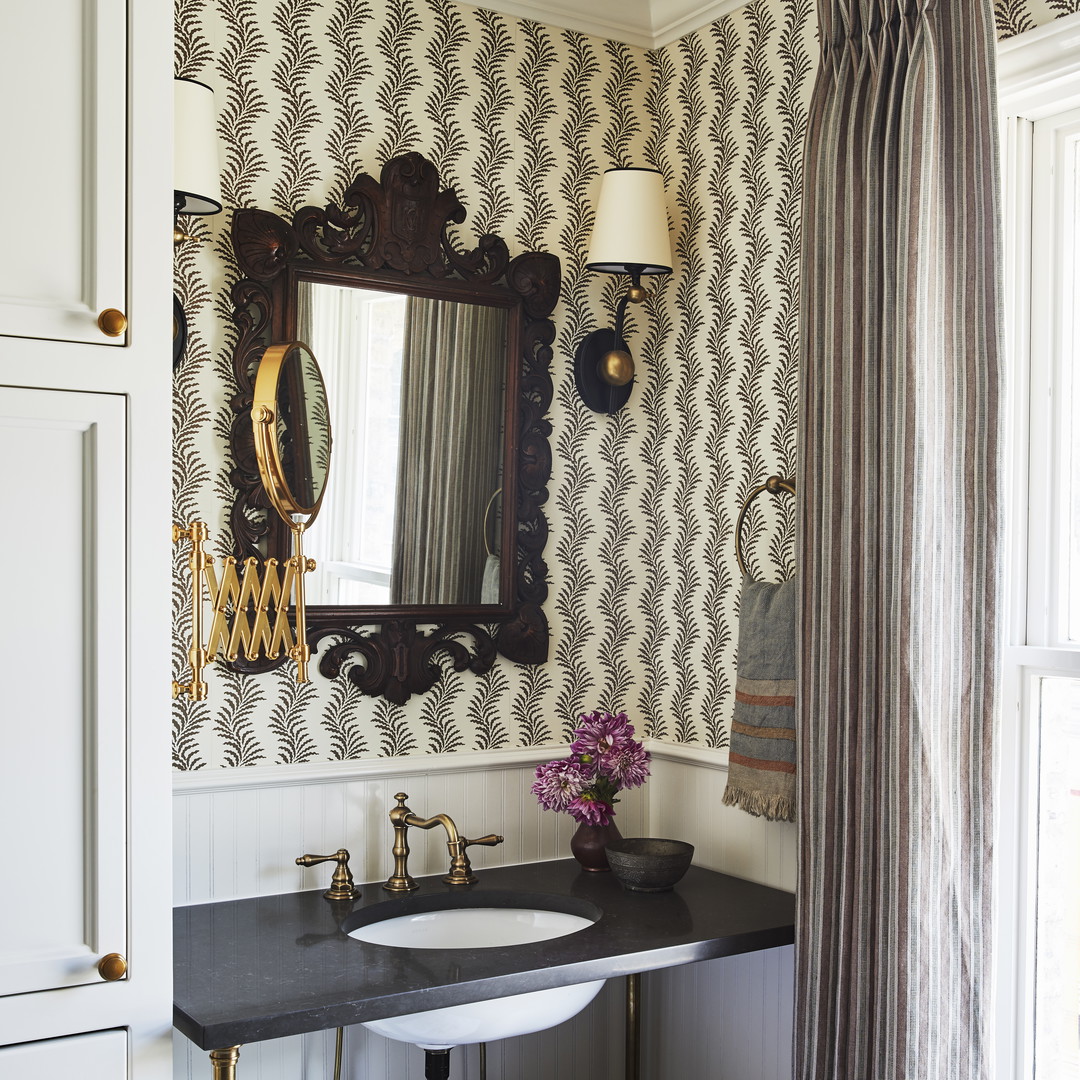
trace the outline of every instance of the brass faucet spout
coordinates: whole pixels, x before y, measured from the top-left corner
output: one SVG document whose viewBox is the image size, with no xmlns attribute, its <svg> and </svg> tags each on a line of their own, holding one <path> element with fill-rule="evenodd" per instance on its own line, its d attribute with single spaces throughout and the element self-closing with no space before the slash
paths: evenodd
<svg viewBox="0 0 1080 1080">
<path fill-rule="evenodd" d="M 406 805 L 407 793 L 396 793 L 397 805 L 389 814 L 394 830 L 394 871 L 382 888 L 392 892 L 410 891 L 419 887 L 416 881 L 408 874 L 407 863 L 409 850 L 407 834 L 410 827 L 427 830 L 440 825 L 445 829 L 447 836 L 447 846 L 451 861 L 449 873 L 441 880 L 450 885 L 470 885 L 476 881 L 466 851 L 468 846 L 476 844 L 491 846 L 503 842 L 503 837 L 493 834 L 474 840 L 462 837 L 453 821 L 448 815 L 441 813 L 428 818 L 420 818 Z"/>
<path fill-rule="evenodd" d="M 405 819 L 405 825 L 427 830 L 441 824 L 446 829 L 448 845 L 460 843 L 460 836 L 453 820 L 447 814 L 438 814 L 424 820 L 415 814 L 411 813 Z"/>
</svg>

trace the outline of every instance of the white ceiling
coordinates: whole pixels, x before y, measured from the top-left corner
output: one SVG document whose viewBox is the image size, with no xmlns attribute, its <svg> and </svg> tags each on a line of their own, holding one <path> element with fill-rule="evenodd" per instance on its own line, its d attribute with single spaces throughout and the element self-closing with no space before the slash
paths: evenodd
<svg viewBox="0 0 1080 1080">
<path fill-rule="evenodd" d="M 571 0 L 481 0 L 477 3 L 473 0 L 474 5 L 512 16 L 533 20 L 647 48 L 654 48 L 668 44 L 742 6 L 748 0 L 580 0 L 576 4 Z"/>
</svg>

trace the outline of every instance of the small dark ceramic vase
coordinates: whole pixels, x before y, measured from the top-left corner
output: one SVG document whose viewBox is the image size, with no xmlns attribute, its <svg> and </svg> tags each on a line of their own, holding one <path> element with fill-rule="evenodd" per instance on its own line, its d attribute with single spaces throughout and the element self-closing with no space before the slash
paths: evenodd
<svg viewBox="0 0 1080 1080">
<path fill-rule="evenodd" d="M 592 825 L 581 823 L 571 838 L 570 845 L 572 853 L 584 870 L 593 872 L 610 870 L 605 850 L 606 844 L 622 839 L 621 834 L 616 824 L 613 822 L 608 825 Z"/>
</svg>

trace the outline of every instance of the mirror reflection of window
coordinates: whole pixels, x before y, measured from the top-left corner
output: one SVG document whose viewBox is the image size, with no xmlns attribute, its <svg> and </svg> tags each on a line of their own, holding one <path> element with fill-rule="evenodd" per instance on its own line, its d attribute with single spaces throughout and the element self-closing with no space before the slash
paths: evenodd
<svg viewBox="0 0 1080 1080">
<path fill-rule="evenodd" d="M 504 441 L 503 421 L 506 375 L 507 309 L 302 281 L 298 287 L 297 337 L 308 342 L 321 364 L 329 400 L 335 452 L 333 469 L 317 527 L 307 537 L 304 545 L 319 567 L 307 581 L 311 603 L 371 606 L 499 603 L 499 532 Z"/>
<path fill-rule="evenodd" d="M 384 292 L 301 282 L 298 289 L 297 334 L 318 358 L 326 386 L 336 447 L 347 447 L 349 452 L 336 454 L 318 525 L 306 539 L 305 546 L 318 565 L 306 582 L 309 603 L 338 605 L 388 604 L 390 597 L 398 446 L 400 438 L 401 362 L 406 296 Z"/>
</svg>

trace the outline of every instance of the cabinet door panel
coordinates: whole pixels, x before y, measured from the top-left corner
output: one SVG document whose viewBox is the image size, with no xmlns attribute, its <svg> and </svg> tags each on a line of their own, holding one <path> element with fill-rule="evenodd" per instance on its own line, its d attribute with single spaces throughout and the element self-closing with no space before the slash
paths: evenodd
<svg viewBox="0 0 1080 1080">
<path fill-rule="evenodd" d="M 5 166 L 0 172 L 0 205 L 5 206 L 4 242 L 7 255 L 0 263 L 0 334 L 122 345 L 125 337 L 108 338 L 96 327 L 97 314 L 107 306 L 126 310 L 126 0 L 51 0 L 44 8 L 40 0 L 3 0 L 3 29 L 0 33 L 0 145 L 4 146 Z"/>
<path fill-rule="evenodd" d="M 0 815 L 19 842 L 9 855 L 0 932 L 0 995 L 100 982 L 96 962 L 109 951 L 126 955 L 125 784 L 126 679 L 125 662 L 125 400 L 122 396 L 0 387 L 0 459 L 13 466 L 3 471 L 8 519 L 0 534 L 0 566 L 5 567 L 4 651 L 18 677 L 5 680 L 2 705 L 4 753 L 0 755 Z"/>
<path fill-rule="evenodd" d="M 84 1080 L 122 1080 L 129 1075 L 126 1031 L 106 1031 L 0 1047 L 0 1078 L 33 1078 L 37 1080 L 70 1080 L 74 1077 Z"/>
</svg>

